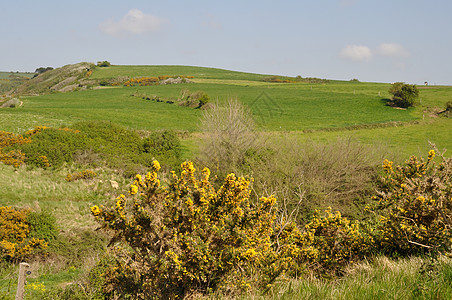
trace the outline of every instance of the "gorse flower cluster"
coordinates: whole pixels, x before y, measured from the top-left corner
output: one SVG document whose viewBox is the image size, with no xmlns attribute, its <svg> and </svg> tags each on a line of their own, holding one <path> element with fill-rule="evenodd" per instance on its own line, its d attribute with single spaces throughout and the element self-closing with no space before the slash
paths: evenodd
<svg viewBox="0 0 452 300">
<path fill-rule="evenodd" d="M 378 228 L 379 237 L 382 248 L 403 255 L 415 254 L 421 252 L 450 250 L 452 234 L 451 230 L 452 214 L 452 159 L 442 159 L 438 166 L 434 161 L 436 154 L 434 150 L 429 150 L 427 161 L 412 156 L 403 166 L 392 167 L 392 162 L 386 160 L 383 165 L 385 176 L 379 181 L 380 191 L 374 198 L 377 204 L 375 208 L 379 218 L 380 224 Z"/>
<path fill-rule="evenodd" d="M 216 191 L 209 181 L 211 171 L 205 167 L 202 171 L 199 179 L 196 175 L 196 170 L 191 162 L 182 163 L 180 177 L 173 171 L 171 183 L 165 187 L 161 186 L 158 176 L 159 163 L 154 161 L 152 171 L 144 176 L 137 175 L 127 195 L 120 195 L 112 208 L 93 206 L 91 212 L 101 224 L 116 233 L 114 240 L 124 240 L 132 251 L 116 247 L 117 264 L 106 272 L 106 291 L 109 296 L 129 295 L 135 299 L 168 298 L 182 297 L 188 293 L 195 291 L 207 292 L 213 290 L 222 289 L 232 292 L 228 289 L 245 290 L 252 286 L 269 284 L 288 267 L 290 247 L 285 247 L 284 243 L 292 237 L 291 231 L 281 230 L 275 235 L 276 223 L 276 199 L 272 197 L 263 197 L 254 205 L 250 203 L 250 180 L 230 174 L 225 179 L 221 187 Z M 279 239 L 279 246 L 274 242 L 277 235 Z"/>
<path fill-rule="evenodd" d="M 47 248 L 47 243 L 42 239 L 33 238 L 29 236 L 30 231 L 27 219 L 31 211 L 27 209 L 15 209 L 11 207 L 4 207 L 0 207 L 0 259 L 5 259 L 11 261 L 18 261 L 31 255 L 40 250 Z"/>
<path fill-rule="evenodd" d="M 338 212 L 332 213 L 330 206 L 323 215 L 317 210 L 312 220 L 306 226 L 301 238 L 302 252 L 302 257 L 304 262 L 309 262 L 314 269 L 328 272 L 341 271 L 341 268 L 348 264 L 361 259 L 370 253 L 374 245 L 374 240 L 368 228 L 356 221 L 352 222 L 343 216 Z"/>
<path fill-rule="evenodd" d="M 85 170 L 83 171 L 74 173 L 66 175 L 65 180 L 69 182 L 76 181 L 82 179 L 91 179 L 96 177 L 97 175 L 94 171 L 90 170 Z"/>
<path fill-rule="evenodd" d="M 24 144 L 31 143 L 31 139 L 27 137 L 20 135 L 16 135 L 10 132 L 0 131 L 0 162 L 8 165 L 12 165 L 17 168 L 24 163 L 25 159 L 25 155 L 19 150 L 14 149 L 4 152 L 3 148 L 4 148 L 16 145 L 20 145 Z"/>
<path fill-rule="evenodd" d="M 39 134 L 45 130 L 55 130 L 73 133 L 75 134 L 80 133 L 80 131 L 67 128 L 52 129 L 51 127 L 43 126 L 37 126 L 33 129 L 29 130 L 23 135 L 16 135 L 12 133 L 8 132 L 0 131 L 0 162 L 8 165 L 12 165 L 16 168 L 27 162 L 28 163 L 32 162 L 35 165 L 43 168 L 47 168 L 51 165 L 47 156 L 38 153 L 35 157 L 30 157 L 24 153 L 21 149 L 16 149 L 16 147 L 20 147 L 20 145 L 32 144 L 33 140 L 33 137 Z M 4 149 L 8 149 L 5 152 Z"/>
<path fill-rule="evenodd" d="M 169 299 L 183 297 L 193 292 L 204 293 L 219 291 L 226 293 L 240 292 L 253 287 L 270 287 L 277 278 L 299 274 L 307 269 L 325 274 L 340 273 L 347 264 L 360 260 L 376 252 L 383 252 L 399 255 L 411 255 L 433 250 L 438 252 L 450 250 L 452 239 L 450 228 L 452 212 L 452 159 L 444 160 L 438 166 L 433 162 L 436 152 L 431 150 L 426 161 L 412 157 L 401 167 L 388 160 L 383 161 L 385 176 L 381 178 L 373 212 L 377 220 L 369 215 L 366 221 L 352 221 L 329 208 L 323 213 L 317 211 L 309 222 L 302 229 L 278 214 L 277 200 L 272 196 L 250 201 L 250 185 L 252 180 L 228 174 L 219 189 L 215 189 L 210 182 L 210 170 L 205 168 L 198 174 L 192 162 L 183 162 L 180 175 L 172 171 L 169 185 L 162 186 L 159 177 L 160 164 L 155 160 L 152 164 L 152 170 L 144 176 L 137 175 L 127 194 L 121 194 L 112 207 L 91 206 L 92 213 L 101 224 L 115 233 L 112 242 L 120 242 L 113 250 L 114 264 L 106 270 L 104 290 L 107 296 L 138 299 L 164 298 Z"/>
</svg>

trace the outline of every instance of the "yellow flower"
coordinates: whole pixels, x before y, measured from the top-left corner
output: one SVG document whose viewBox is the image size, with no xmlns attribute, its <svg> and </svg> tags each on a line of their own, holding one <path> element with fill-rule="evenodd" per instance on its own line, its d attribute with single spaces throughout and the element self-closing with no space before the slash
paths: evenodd
<svg viewBox="0 0 452 300">
<path fill-rule="evenodd" d="M 133 195 L 137 194 L 138 190 L 138 187 L 137 186 L 132 184 L 130 187 L 130 189 L 129 193 L 132 195 Z"/>
<path fill-rule="evenodd" d="M 269 196 L 271 197 L 261 197 L 259 200 L 265 204 L 268 205 L 272 206 L 276 204 L 276 198 L 273 196 Z"/>
<path fill-rule="evenodd" d="M 158 172 L 159 171 L 161 167 L 159 162 L 156 160 L 154 160 L 153 163 L 152 167 L 155 172 Z"/>
<path fill-rule="evenodd" d="M 393 162 L 386 159 L 385 159 L 383 163 L 383 167 L 387 172 L 388 170 L 388 172 L 392 170 L 392 168 Z"/>
<path fill-rule="evenodd" d="M 422 203 L 424 203 L 426 199 L 422 196 L 420 196 L 415 199 Z"/>
<path fill-rule="evenodd" d="M 202 172 L 204 176 L 204 181 L 208 181 L 208 180 L 210 176 L 211 172 L 209 168 L 205 167 L 202 171 Z"/>
<path fill-rule="evenodd" d="M 209 168 L 205 167 L 202 171 L 203 174 L 208 177 L 209 175 L 210 177 L 211 172 Z"/>
<path fill-rule="evenodd" d="M 434 158 L 436 154 L 434 150 L 433 149 L 429 151 L 428 154 L 428 160 L 430 160 Z"/>
<path fill-rule="evenodd" d="M 91 210 L 94 216 L 97 216 L 101 214 L 101 209 L 96 205 L 92 207 L 91 206 Z"/>
</svg>

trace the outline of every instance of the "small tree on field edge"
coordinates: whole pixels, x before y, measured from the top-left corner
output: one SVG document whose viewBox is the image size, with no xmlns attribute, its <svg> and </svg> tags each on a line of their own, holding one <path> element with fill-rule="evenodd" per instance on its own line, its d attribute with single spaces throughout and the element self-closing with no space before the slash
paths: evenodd
<svg viewBox="0 0 452 300">
<path fill-rule="evenodd" d="M 405 108 L 409 107 L 414 106 L 415 102 L 419 96 L 419 91 L 416 86 L 417 85 L 412 85 L 401 82 L 394 82 L 388 91 L 393 95 L 392 99 L 394 104 L 399 107 Z"/>
</svg>

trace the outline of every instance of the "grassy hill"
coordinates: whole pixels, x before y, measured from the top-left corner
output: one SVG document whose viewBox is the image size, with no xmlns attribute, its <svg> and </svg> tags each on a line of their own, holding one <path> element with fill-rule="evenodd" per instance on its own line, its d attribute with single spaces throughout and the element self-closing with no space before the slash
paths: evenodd
<svg viewBox="0 0 452 300">
<path fill-rule="evenodd" d="M 21 96 L 24 105 L 19 109 L 11 110 L 1 110 L 0 128 L 17 133 L 37 125 L 59 126 L 68 125 L 81 120 L 107 120 L 130 128 L 146 130 L 171 129 L 192 132 L 201 131 L 199 120 L 202 114 L 201 110 L 161 102 L 147 101 L 131 95 L 141 95 L 147 97 L 159 97 L 165 100 L 173 100 L 179 98 L 183 90 L 204 91 L 209 95 L 212 102 L 224 103 L 230 97 L 235 98 L 250 108 L 261 131 L 271 134 L 279 132 L 289 132 L 302 138 L 327 139 L 334 136 L 353 135 L 367 143 L 385 144 L 406 154 L 426 150 L 429 140 L 444 148 L 452 148 L 452 140 L 449 135 L 450 119 L 437 118 L 434 113 L 444 107 L 445 103 L 452 98 L 452 88 L 439 86 L 421 89 L 419 106 L 405 110 L 395 109 L 385 105 L 388 93 L 389 84 L 339 81 L 329 81 L 321 83 L 277 83 L 264 81 L 269 75 L 238 72 L 211 68 L 183 66 L 112 66 L 101 68 L 95 68 L 88 80 L 95 83 L 114 78 L 123 77 L 127 78 L 183 75 L 192 77 L 192 83 L 164 85 L 126 87 L 122 85 L 98 89 L 88 86 L 88 90 L 81 90 L 65 93 L 54 92 L 39 96 Z M 28 82 L 17 91 L 28 94 L 34 90 L 42 92 L 47 90 L 68 78 L 83 77 L 83 74 L 74 74 L 74 69 L 82 69 L 85 73 L 90 64 L 77 64 L 47 72 Z"/>
<path fill-rule="evenodd" d="M 150 66 L 123 66 L 113 65 L 113 66 L 101 68 L 96 68 L 91 78 L 96 79 L 114 78 L 120 76 L 137 77 L 169 75 L 181 75 L 194 76 L 195 78 L 210 79 L 244 80 L 259 81 L 263 79 L 268 75 L 231 71 L 222 69 L 190 66 L 177 66 L 179 65 L 172 66 L 164 65 L 160 66 L 156 65 Z"/>
<path fill-rule="evenodd" d="M 13 94 L 20 95 L 36 95 L 49 93 L 59 91 L 71 91 L 78 87 L 85 77 L 86 72 L 92 68 L 92 64 L 88 63 L 77 63 L 79 64 L 68 65 L 52 70 L 43 73 L 29 80 L 14 90 Z"/>
<path fill-rule="evenodd" d="M 34 73 L 22 72 L 0 72 L 0 94 L 5 94 L 28 81 L 28 80 L 34 76 Z M 0 99 L 0 104 L 1 102 L 1 97 Z"/>
</svg>

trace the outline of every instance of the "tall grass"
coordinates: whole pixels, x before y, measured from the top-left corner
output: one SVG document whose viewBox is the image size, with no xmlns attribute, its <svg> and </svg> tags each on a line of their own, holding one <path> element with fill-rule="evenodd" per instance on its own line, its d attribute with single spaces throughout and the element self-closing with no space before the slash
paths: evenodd
<svg viewBox="0 0 452 300">
<path fill-rule="evenodd" d="M 372 262 L 365 261 L 348 268 L 344 277 L 331 281 L 316 278 L 295 280 L 282 284 L 271 291 L 270 295 L 258 298 L 265 299 L 370 299 L 452 299 L 452 259 L 442 257 L 437 261 L 432 261 L 428 258 L 422 258 L 416 257 L 398 260 L 392 260 L 385 257 L 378 257 Z M 250 299 L 256 299 L 253 295 Z"/>
<path fill-rule="evenodd" d="M 50 212 L 56 216 L 57 222 L 65 231 L 69 231 L 74 228 L 78 229 L 83 228 L 93 228 L 94 222 L 89 214 L 89 205 L 98 204 L 102 203 L 107 197 L 116 197 L 116 190 L 111 186 L 110 179 L 118 182 L 121 186 L 125 186 L 125 179 L 107 170 L 99 171 L 99 175 L 96 179 L 88 181 L 67 182 L 65 178 L 68 173 L 72 173 L 74 169 L 68 168 L 63 168 L 59 170 L 28 169 L 24 166 L 16 169 L 11 166 L 0 164 L 0 206 L 29 207 L 37 211 L 44 210 Z"/>
</svg>

